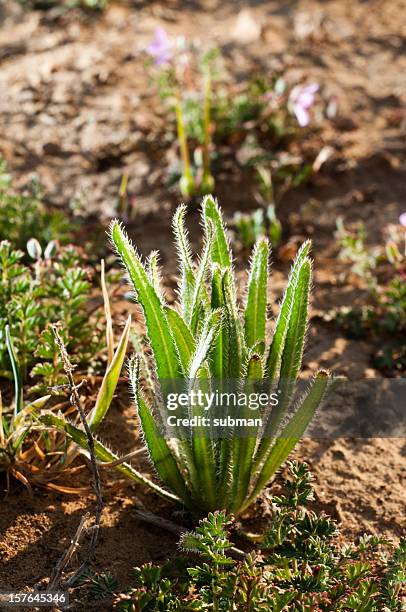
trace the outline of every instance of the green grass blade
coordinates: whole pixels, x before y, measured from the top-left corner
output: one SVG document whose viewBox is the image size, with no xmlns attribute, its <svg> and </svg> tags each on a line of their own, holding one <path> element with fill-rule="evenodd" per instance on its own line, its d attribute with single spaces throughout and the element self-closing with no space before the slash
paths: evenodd
<svg viewBox="0 0 406 612">
<path fill-rule="evenodd" d="M 222 314 L 221 310 L 215 310 L 208 313 L 204 322 L 202 330 L 190 363 L 188 378 L 192 380 L 196 378 L 200 370 L 203 366 L 214 343 L 221 326 Z"/>
<path fill-rule="evenodd" d="M 199 496 L 203 505 L 207 504 L 206 509 L 215 507 L 218 492 L 216 484 L 215 444 L 210 435 L 210 428 L 197 426 L 193 428 L 192 444 L 195 470 L 197 475 Z M 221 325 L 222 312 L 217 310 L 210 312 L 207 316 L 191 362 L 189 374 L 191 389 L 196 386 L 198 390 L 209 391 L 210 382 L 207 378 L 207 370 L 204 366 L 215 341 Z M 190 407 L 190 416 L 195 417 L 206 417 L 207 413 L 202 406 L 195 405 Z"/>
<path fill-rule="evenodd" d="M 279 398 L 279 402 L 276 408 L 272 413 L 268 431 L 275 432 L 280 421 L 292 398 L 296 384 L 297 377 L 301 366 L 308 320 L 308 314 L 309 298 L 311 283 L 312 269 L 310 260 L 305 259 L 299 271 L 298 276 L 297 284 L 294 290 L 294 295 L 284 349 L 281 362 L 280 379 L 278 388 Z"/>
<path fill-rule="evenodd" d="M 89 455 L 86 433 L 68 421 L 61 417 L 49 413 L 45 413 L 39 417 L 39 421 L 47 427 L 52 427 L 66 433 L 71 440 L 75 443 L 84 454 Z M 136 470 L 129 463 L 121 463 L 113 468 L 132 480 L 149 488 L 163 498 L 173 502 L 182 503 L 181 499 L 160 487 L 152 481 Z M 98 460 L 105 463 L 109 463 L 118 460 L 119 456 L 114 453 L 98 440 L 94 439 L 95 450 L 95 454 Z"/>
<path fill-rule="evenodd" d="M 108 360 L 107 362 L 109 366 L 113 359 L 114 353 L 114 340 L 111 311 L 110 303 L 106 279 L 105 266 L 105 262 L 103 258 L 101 261 L 101 286 L 104 304 L 104 309 L 106 321 L 106 341 L 108 352 Z"/>
<path fill-rule="evenodd" d="M 301 365 L 308 319 L 308 307 L 311 282 L 311 261 L 306 257 L 298 270 L 295 284 L 292 289 L 292 302 L 289 316 L 280 369 L 280 379 L 278 385 L 278 393 L 279 401 L 277 406 L 273 407 L 269 419 L 265 417 L 266 436 L 262 440 L 255 458 L 255 470 L 259 466 L 267 455 L 272 438 L 277 432 L 278 427 L 292 398 L 296 384 L 297 376 Z"/>
<path fill-rule="evenodd" d="M 117 221 L 114 221 L 111 228 L 111 234 L 113 242 L 126 268 L 144 312 L 149 339 L 155 358 L 158 376 L 162 379 L 173 379 L 179 376 L 179 368 L 178 357 L 175 345 L 163 307 L 154 287 L 149 280 L 146 272 L 133 246 Z"/>
<path fill-rule="evenodd" d="M 328 372 L 324 371 L 319 371 L 316 375 L 315 379 L 310 389 L 293 416 L 277 438 L 258 476 L 254 489 L 244 504 L 243 509 L 250 505 L 255 498 L 284 462 L 303 435 L 307 427 L 324 398 L 328 389 L 330 382 L 330 378 Z"/>
<path fill-rule="evenodd" d="M 206 241 L 202 257 L 200 261 L 197 273 L 192 301 L 192 308 L 190 326 L 193 334 L 196 334 L 198 328 L 198 324 L 201 317 L 207 309 L 208 305 L 207 290 L 206 291 L 205 281 L 208 271 L 213 240 L 213 230 L 210 224 L 207 231 Z"/>
<path fill-rule="evenodd" d="M 116 389 L 126 354 L 130 334 L 131 320 L 131 315 L 128 318 L 112 361 L 108 367 L 102 381 L 96 401 L 96 404 L 87 418 L 90 429 L 94 430 L 104 418 L 109 408 Z"/>
<path fill-rule="evenodd" d="M 5 330 L 6 344 L 12 368 L 13 374 L 15 391 L 14 406 L 14 420 L 18 414 L 21 410 L 23 405 L 23 387 L 21 375 L 20 370 L 13 345 L 11 338 L 10 333 L 9 325 L 6 325 Z"/>
<path fill-rule="evenodd" d="M 222 285 L 224 309 L 224 322 L 222 327 L 224 342 L 227 348 L 227 358 L 223 372 L 224 379 L 233 380 L 236 384 L 240 380 L 242 373 L 242 365 L 246 351 L 243 332 L 236 303 L 234 298 L 235 294 L 235 285 L 231 270 L 229 268 L 224 272 Z M 230 431 L 228 437 L 221 439 L 220 443 L 219 462 L 220 466 L 221 482 L 220 488 L 225 492 L 231 483 L 231 478 L 233 466 L 235 439 Z"/>
<path fill-rule="evenodd" d="M 252 258 L 248 282 L 247 298 L 244 316 L 245 325 L 244 329 L 245 333 L 245 339 L 248 349 L 253 348 L 257 343 L 265 341 L 267 300 L 268 269 L 269 253 L 269 242 L 265 239 L 261 239 L 255 246 Z"/>
<path fill-rule="evenodd" d="M 152 251 L 148 257 L 147 264 L 147 274 L 150 282 L 153 286 L 157 294 L 163 302 L 164 298 L 161 286 L 161 277 L 159 263 L 159 255 L 158 251 Z"/>
<path fill-rule="evenodd" d="M 213 378 L 219 380 L 226 376 L 228 360 L 228 336 L 224 327 L 224 325 L 222 325 L 215 341 L 212 353 L 211 366 L 211 373 Z M 224 304 L 223 285 L 223 274 L 221 268 L 215 263 L 212 270 L 211 293 L 211 306 L 212 310 L 223 309 Z"/>
<path fill-rule="evenodd" d="M 27 425 L 19 436 L 13 441 L 12 446 L 12 450 L 13 454 L 16 454 L 19 450 L 25 439 L 31 432 L 31 426 Z"/>
<path fill-rule="evenodd" d="M 24 406 L 15 419 L 13 419 L 13 426 L 14 430 L 17 429 L 21 421 L 29 415 L 34 414 L 39 410 L 41 410 L 52 396 L 50 393 L 49 395 L 43 396 Z"/>
<path fill-rule="evenodd" d="M 242 365 L 245 352 L 246 351 L 243 332 L 242 329 L 237 306 L 234 300 L 234 284 L 232 275 L 230 270 L 226 270 L 223 279 L 222 289 L 223 291 L 224 315 L 224 329 L 226 329 L 228 349 L 228 362 L 225 374 L 226 378 L 235 379 L 240 378 L 242 371 Z"/>
</svg>

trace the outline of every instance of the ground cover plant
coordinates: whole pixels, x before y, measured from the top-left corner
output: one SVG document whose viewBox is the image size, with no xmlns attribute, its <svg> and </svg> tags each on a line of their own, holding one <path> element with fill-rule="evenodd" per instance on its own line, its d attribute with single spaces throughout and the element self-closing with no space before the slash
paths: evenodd
<svg viewBox="0 0 406 612">
<path fill-rule="evenodd" d="M 320 612 L 346 611 L 371 612 L 400 612 L 404 607 L 406 592 L 406 541 L 402 539 L 398 546 L 383 538 L 365 535 L 355 544 L 340 544 L 338 525 L 326 515 L 309 508 L 314 498 L 311 475 L 306 464 L 291 462 L 282 493 L 271 498 L 267 528 L 259 534 L 251 535 L 257 548 L 238 561 L 232 558 L 230 533 L 233 526 L 233 517 L 223 512 L 212 513 L 201 521 L 195 532 L 183 533 L 180 542 L 181 551 L 189 556 L 178 557 L 161 566 L 146 564 L 133 570 L 133 580 L 130 589 L 115 598 L 115 609 L 125 612 L 156 612 L 196 610 L 230 611 L 303 612 L 309 611 Z M 98 581 L 99 589 L 91 588 L 90 598 L 108 596 L 116 587 L 114 579 Z"/>
<path fill-rule="evenodd" d="M 383 345 L 379 352 L 374 358 L 374 365 L 383 371 L 403 373 L 406 368 L 406 344 L 404 340 L 406 332 L 406 225 L 401 216 L 399 225 L 392 224 L 387 229 L 387 236 L 385 244 L 379 247 L 370 247 L 367 243 L 368 237 L 363 224 L 359 224 L 355 229 L 350 230 L 344 227 L 343 222 L 338 223 L 337 237 L 341 245 L 340 256 L 343 261 L 351 264 L 351 272 L 365 284 L 369 294 L 369 302 L 360 307 L 355 307 L 338 309 L 333 315 L 337 323 L 351 335 L 357 337 L 364 337 L 368 334 L 378 336 Z"/>
<path fill-rule="evenodd" d="M 329 374 L 325 371 L 318 371 L 310 388 L 299 401 L 295 397 L 297 376 L 300 370 L 308 319 L 308 304 L 311 280 L 310 242 L 304 243 L 293 266 L 270 344 L 266 342 L 269 243 L 265 239 L 258 241 L 253 253 L 243 314 L 239 312 L 230 247 L 219 208 L 212 196 L 203 199 L 204 248 L 198 264 L 193 261 L 184 224 L 185 206 L 178 207 L 173 224 L 181 268 L 178 311 L 166 305 L 159 283 L 156 253 L 151 255 L 146 269 L 118 222 L 113 223 L 111 231 L 112 240 L 124 264 L 144 313 L 148 342 L 153 353 L 154 363 L 145 369 L 146 360 L 141 354 L 130 361 L 129 373 L 141 426 L 152 462 L 158 474 L 171 493 L 122 464 L 117 467 L 136 480 L 151 487 L 163 497 L 182 503 L 198 514 L 222 508 L 238 513 L 251 504 L 269 481 L 297 443 L 322 400 L 329 384 Z M 215 440 L 201 431 L 191 431 L 188 440 L 178 428 L 167 440 L 160 429 L 160 416 L 165 410 L 159 399 L 162 390 L 158 386 L 165 380 L 183 381 L 184 391 L 203 381 L 209 388 L 213 379 L 234 379 L 247 391 L 263 380 L 280 396 L 277 408 L 263 410 L 264 429 L 258 425 L 244 438 L 229 436 Z M 79 444 L 83 445 L 83 436 L 67 422 L 50 417 L 46 422 L 62 428 Z M 113 461 L 118 459 L 98 442 L 95 452 L 100 460 Z M 284 420 L 293 400 L 296 404 L 296 411 L 285 424 Z M 203 411 L 202 407 L 189 407 L 190 414 L 199 416 Z"/>
<path fill-rule="evenodd" d="M 0 273 L 2 280 L 0 288 L 0 376 L 11 378 L 11 370 L 7 355 L 5 328 L 9 326 L 23 381 L 27 383 L 28 377 L 35 377 L 38 386 L 31 388 L 32 392 L 58 386 L 64 382 L 58 350 L 49 324 L 60 322 L 62 335 L 75 364 L 81 368 L 89 371 L 97 362 L 103 343 L 100 322 L 100 307 L 91 315 L 89 308 L 95 273 L 87 264 L 84 252 L 72 246 L 61 247 L 56 241 L 51 241 L 43 251 L 37 239 L 31 238 L 28 242 L 26 252 L 14 249 L 9 241 L 0 241 Z"/>
</svg>

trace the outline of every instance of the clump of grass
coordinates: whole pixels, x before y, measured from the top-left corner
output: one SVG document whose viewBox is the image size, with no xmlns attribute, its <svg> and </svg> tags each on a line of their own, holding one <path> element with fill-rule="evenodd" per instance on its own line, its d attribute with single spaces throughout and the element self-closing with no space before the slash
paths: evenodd
<svg viewBox="0 0 406 612">
<path fill-rule="evenodd" d="M 132 585 L 126 592 L 116 596 L 115 609 L 125 612 L 141 611 L 146 612 L 196 610 L 220 610 L 226 612 L 280 612 L 285 611 L 302 612 L 362 611 L 366 612 L 401 611 L 404 600 L 406 579 L 406 541 L 402 539 L 398 546 L 384 539 L 373 536 L 362 536 L 357 544 L 340 545 L 338 527 L 332 519 L 322 513 L 318 514 L 308 508 L 313 498 L 312 478 L 306 465 L 293 462 L 289 464 L 290 473 L 285 482 L 285 494 L 271 498 L 271 512 L 267 529 L 254 537 L 258 548 L 247 554 L 245 560 L 237 561 L 231 558 L 233 517 L 221 512 L 209 514 L 192 533 L 182 535 L 180 545 L 182 552 L 200 555 L 201 561 L 180 557 L 162 566 L 147 564 L 134 569 Z"/>
<path fill-rule="evenodd" d="M 149 277 L 134 249 L 117 223 L 112 225 L 112 239 L 124 263 L 145 316 L 148 339 L 153 352 L 158 380 L 183 379 L 185 390 L 193 386 L 195 380 L 203 380 L 209 389 L 214 380 L 234 380 L 246 390 L 259 381 L 267 381 L 268 387 L 276 389 L 279 401 L 275 409 L 264 409 L 262 416 L 264 428 L 259 427 L 243 440 L 229 432 L 229 437 L 215 439 L 201 431 L 190 430 L 190 439 L 166 440 L 159 435 L 160 416 L 165 412 L 164 406 L 152 402 L 141 388 L 137 361 L 129 368 L 140 421 L 151 458 L 161 478 L 189 508 L 201 512 L 225 508 L 239 513 L 252 502 L 287 457 L 301 436 L 328 388 L 329 377 L 325 371 L 319 372 L 312 387 L 300 402 L 295 415 L 279 430 L 294 397 L 296 379 L 300 370 L 308 318 L 308 304 L 311 280 L 310 243 L 305 243 L 299 253 L 291 273 L 271 342 L 267 344 L 267 293 L 269 246 L 267 240 L 259 240 L 254 250 L 248 280 L 246 301 L 241 314 L 237 298 L 231 252 L 219 208 L 213 198 L 209 196 L 203 200 L 202 213 L 205 232 L 203 253 L 197 265 L 192 259 L 184 226 L 185 207 L 180 207 L 174 218 L 174 231 L 181 265 L 178 309 L 166 306 L 157 279 Z M 200 416 L 199 410 L 189 406 L 189 414 Z M 157 388 L 153 397 L 160 397 Z"/>
<path fill-rule="evenodd" d="M 86 439 L 85 430 L 81 427 L 78 414 L 72 415 L 72 408 L 64 403 L 55 405 L 50 393 L 29 403 L 25 401 L 21 371 L 8 326 L 5 330 L 6 343 L 12 371 L 15 391 L 14 401 L 6 408 L 3 404 L 0 392 L 0 472 L 6 472 L 8 489 L 11 477 L 19 479 L 31 492 L 34 485 L 66 493 L 82 493 L 84 489 L 80 487 L 73 487 L 65 484 L 70 477 L 84 467 L 73 464 L 83 450 L 72 444 L 71 437 L 53 427 L 52 419 L 64 418 L 69 414 L 73 427 L 82 441 L 82 448 Z M 129 318 L 115 351 L 113 350 L 94 405 L 86 417 L 89 429 L 93 432 L 103 419 L 110 405 L 119 379 L 126 353 L 130 330 L 131 319 Z M 110 348 L 114 347 L 110 338 Z"/>
<path fill-rule="evenodd" d="M 264 166 L 257 166 L 257 173 L 259 184 L 257 198 L 261 204 L 261 207 L 250 213 L 242 213 L 238 211 L 234 214 L 232 221 L 234 227 L 237 243 L 239 243 L 245 248 L 252 248 L 259 238 L 264 237 L 269 238 L 272 248 L 276 248 L 280 245 L 282 238 L 282 225 L 276 214 L 276 209 L 274 197 L 274 190 L 271 170 Z"/>
<path fill-rule="evenodd" d="M 260 238 L 268 238 L 274 248 L 278 247 L 282 238 L 282 227 L 280 222 L 275 215 L 274 207 L 271 204 L 267 209 L 259 208 L 250 213 L 242 213 L 237 210 L 232 219 L 232 224 L 234 228 L 236 243 L 247 249 L 251 249 Z"/>
</svg>

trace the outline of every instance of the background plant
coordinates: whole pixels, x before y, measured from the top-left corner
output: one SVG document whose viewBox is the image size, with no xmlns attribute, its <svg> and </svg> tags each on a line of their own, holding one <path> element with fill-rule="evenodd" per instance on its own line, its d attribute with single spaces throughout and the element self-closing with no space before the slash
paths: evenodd
<svg viewBox="0 0 406 612">
<path fill-rule="evenodd" d="M 182 164 L 182 170 L 179 176 L 181 193 L 185 197 L 190 197 L 196 193 L 205 194 L 213 191 L 215 184 L 211 167 L 218 162 L 219 148 L 225 145 L 237 155 L 239 164 L 243 158 L 251 167 L 265 161 L 273 163 L 275 179 L 283 183 L 283 189 L 300 184 L 310 176 L 312 166 L 303 159 L 286 154 L 290 141 L 298 137 L 298 127 L 303 128 L 310 124 L 312 115 L 316 115 L 319 122 L 323 119 L 323 113 L 315 98 L 318 84 L 290 86 L 280 73 L 267 78 L 258 75 L 241 83 L 233 83 L 226 73 L 219 50 L 214 48 L 202 53 L 197 45 L 182 38 L 172 39 L 163 28 L 157 28 L 154 40 L 145 48 L 154 60 L 160 96 L 169 106 L 176 120 L 176 128 Z M 286 159 L 279 155 L 282 150 Z"/>
<path fill-rule="evenodd" d="M 191 197 L 197 192 L 202 194 L 209 193 L 214 187 L 214 181 L 211 171 L 211 149 L 212 81 L 219 50 L 213 49 L 200 53 L 184 39 L 171 40 L 163 28 L 157 28 L 154 39 L 146 49 L 158 69 L 158 83 L 161 99 L 166 101 L 174 115 L 182 167 L 179 183 L 181 194 L 185 197 Z M 192 164 L 189 150 L 190 138 L 199 146 L 195 149 L 194 160 L 201 169 Z"/>
<path fill-rule="evenodd" d="M 18 0 L 23 7 L 41 10 L 58 9 L 62 12 L 71 9 L 81 9 L 91 11 L 101 11 L 108 7 L 109 0 Z"/>
<path fill-rule="evenodd" d="M 263 166 L 257 166 L 257 173 L 259 180 L 259 186 L 257 198 L 261 204 L 261 208 L 259 208 L 250 213 L 242 213 L 238 211 L 233 215 L 232 223 L 236 235 L 237 243 L 240 242 L 244 248 L 252 248 L 259 238 L 264 237 L 269 238 L 272 247 L 277 248 L 281 242 L 282 238 L 282 225 L 276 214 L 274 196 L 274 192 L 271 171 L 267 168 Z"/>
<path fill-rule="evenodd" d="M 346 229 L 340 219 L 338 222 L 337 237 L 340 243 L 340 258 L 351 264 L 351 272 L 357 276 L 365 283 L 369 293 L 369 302 L 359 307 L 341 309 L 333 313 L 334 318 L 340 326 L 346 329 L 348 333 L 356 337 L 361 337 L 371 332 L 379 335 L 380 342 L 384 336 L 384 345 L 375 359 L 375 364 L 382 369 L 402 372 L 406 367 L 406 344 L 403 340 L 406 330 L 406 230 L 401 224 L 388 226 L 385 244 L 379 247 L 370 247 L 367 243 L 367 235 L 364 224 L 360 224 L 352 230 Z"/>
<path fill-rule="evenodd" d="M 10 477 L 14 477 L 20 481 L 30 489 L 31 486 L 26 474 L 24 463 L 23 444 L 27 437 L 31 433 L 33 424 L 31 416 L 34 411 L 41 408 L 46 405 L 51 396 L 49 395 L 40 398 L 29 404 L 24 404 L 21 375 L 10 335 L 9 328 L 6 326 L 5 333 L 6 343 L 11 366 L 13 371 L 15 387 L 14 406 L 10 406 L 8 410 L 3 406 L 3 399 L 0 391 L 0 471 L 6 472 L 7 482 L 7 490 L 9 486 Z"/>
<path fill-rule="evenodd" d="M 0 287 L 0 374 L 9 378 L 11 374 L 8 362 L 4 328 L 9 325 L 23 380 L 27 379 L 28 373 L 40 379 L 40 387 L 57 386 L 64 381 L 57 348 L 49 324 L 60 322 L 62 335 L 75 364 L 88 369 L 97 359 L 102 346 L 100 329 L 98 327 L 98 314 L 89 315 L 89 303 L 91 298 L 93 274 L 89 268 L 85 267 L 85 259 L 83 253 L 73 246 L 61 247 L 53 240 L 43 252 L 38 240 L 31 239 L 27 245 L 28 257 L 22 251 L 13 249 L 10 241 L 1 241 L 0 246 L 0 275 L 2 279 Z M 32 259 L 30 264 L 22 263 L 27 259 Z"/>
<path fill-rule="evenodd" d="M 43 203 L 43 192 L 41 184 L 34 178 L 25 188 L 17 190 L 13 186 L 11 175 L 7 171 L 7 167 L 4 159 L 0 157 L 0 240 L 9 240 L 14 248 L 25 249 L 27 241 L 35 236 L 44 249 L 51 240 L 57 240 L 62 244 L 66 244 L 69 240 L 73 226 L 62 212 L 51 208 Z"/>
<path fill-rule="evenodd" d="M 191 558 L 178 558 L 162 566 L 145 565 L 135 568 L 132 587 L 126 592 L 116 597 L 116 609 L 129 612 L 136 610 L 146 612 L 200 610 L 288 612 L 303 612 L 307 611 L 330 612 L 337 611 L 400 612 L 404 603 L 406 579 L 406 543 L 403 539 L 397 547 L 389 541 L 373 536 L 363 536 L 356 545 L 340 545 L 338 526 L 323 513 L 318 514 L 309 508 L 313 495 L 312 479 L 306 464 L 290 462 L 289 474 L 284 484 L 284 493 L 271 498 L 271 512 L 267 529 L 255 537 L 259 549 L 254 550 L 242 561 L 235 561 L 230 556 L 231 543 L 230 532 L 234 519 L 223 512 L 211 514 L 203 520 L 195 531 L 182 536 L 180 544 L 182 551 L 200 555 L 201 561 L 194 562 Z"/>
</svg>

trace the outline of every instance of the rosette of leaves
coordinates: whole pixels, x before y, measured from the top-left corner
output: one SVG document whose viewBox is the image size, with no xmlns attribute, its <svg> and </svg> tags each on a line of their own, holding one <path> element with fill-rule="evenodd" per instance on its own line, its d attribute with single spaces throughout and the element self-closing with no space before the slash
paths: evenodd
<svg viewBox="0 0 406 612">
<path fill-rule="evenodd" d="M 132 478 L 150 487 L 163 497 L 183 504 L 198 514 L 223 508 L 239 513 L 249 506 L 271 479 L 298 442 L 326 393 L 330 380 L 327 371 L 319 371 L 307 392 L 300 399 L 296 398 L 296 385 L 301 365 L 308 319 L 308 308 L 311 278 L 310 242 L 306 242 L 300 250 L 292 269 L 271 338 L 267 338 L 268 274 L 269 245 L 266 239 L 259 240 L 254 249 L 248 279 L 246 299 L 244 305 L 238 304 L 231 250 L 219 207 L 212 196 L 203 199 L 204 246 L 199 261 L 193 261 L 184 224 L 185 206 L 179 207 L 174 218 L 174 230 L 180 261 L 179 303 L 174 307 L 166 305 L 159 279 L 156 253 L 152 254 L 145 266 L 118 222 L 113 222 L 111 230 L 112 240 L 125 266 L 144 314 L 151 357 L 140 355 L 131 360 L 129 371 L 140 423 L 152 463 L 166 488 L 122 465 L 117 466 Z M 279 397 L 278 406 L 273 411 L 269 407 L 262 412 L 264 426 L 251 429 L 247 437 L 227 436 L 217 439 L 195 428 L 188 438 L 181 434 L 163 437 L 161 417 L 165 412 L 160 381 L 174 381 L 188 389 L 197 381 L 210 387 L 212 380 L 223 381 L 232 379 L 247 392 L 258 382 L 275 390 Z M 103 461 L 114 461 L 114 454 L 100 444 L 96 450 Z M 80 443 L 75 431 L 71 430 L 72 439 Z"/>
<path fill-rule="evenodd" d="M 246 438 L 230 437 L 214 439 L 194 429 L 187 440 L 181 436 L 167 440 L 160 435 L 159 419 L 164 407 L 158 405 L 159 389 L 148 396 L 139 382 L 139 367 L 133 362 L 130 373 L 140 421 L 151 459 L 160 477 L 178 498 L 197 513 L 224 508 L 238 513 L 248 506 L 267 484 L 294 447 L 323 398 L 329 384 L 329 374 L 324 371 L 318 372 L 313 385 L 299 403 L 292 418 L 280 429 L 283 421 L 294 400 L 296 380 L 300 370 L 308 320 L 308 307 L 311 279 L 310 243 L 306 242 L 302 247 L 293 266 L 271 340 L 266 342 L 269 244 L 266 239 L 259 240 L 254 248 L 248 279 L 245 304 L 238 304 L 231 250 L 219 207 L 212 196 L 203 199 L 204 246 L 199 262 L 193 261 L 184 224 L 185 207 L 181 205 L 174 217 L 174 231 L 180 262 L 179 302 L 174 309 L 165 303 L 157 275 L 152 271 L 148 272 L 119 224 L 112 224 L 112 240 L 124 264 L 144 313 L 148 338 L 154 357 L 154 367 L 158 380 L 184 379 L 185 386 L 195 379 L 206 379 L 209 386 L 212 380 L 235 380 L 247 390 L 254 381 L 269 381 L 269 387 L 277 390 L 279 400 L 277 408 L 262 413 L 264 425 Z"/>
</svg>

